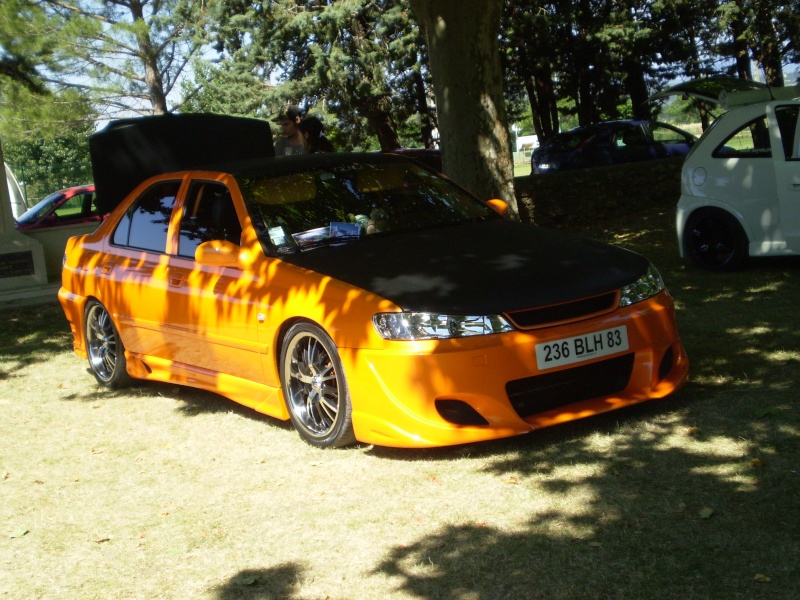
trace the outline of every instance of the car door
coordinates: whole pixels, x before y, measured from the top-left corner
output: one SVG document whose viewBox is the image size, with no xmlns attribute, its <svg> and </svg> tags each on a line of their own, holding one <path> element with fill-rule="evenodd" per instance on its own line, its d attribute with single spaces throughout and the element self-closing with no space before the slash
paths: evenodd
<svg viewBox="0 0 800 600">
<path fill-rule="evenodd" d="M 258 317 L 253 293 L 258 279 L 253 272 L 238 267 L 201 264 L 195 260 L 195 252 L 200 244 L 214 240 L 223 240 L 237 245 L 241 244 L 243 208 L 238 212 L 229 185 L 210 176 L 192 178 L 184 198 L 176 209 L 180 215 L 169 257 L 168 278 L 169 309 L 166 321 L 174 361 L 215 375 L 231 376 L 260 383 L 264 381 L 261 359 L 262 345 L 258 343 Z"/>
<path fill-rule="evenodd" d="M 781 217 L 781 227 L 788 247 L 795 251 L 800 251 L 800 117 L 800 101 L 784 102 L 771 102 L 767 107 L 767 114 L 770 125 L 770 134 L 773 150 L 772 154 L 775 167 L 776 187 Z"/>
<path fill-rule="evenodd" d="M 104 254 L 98 265 L 98 271 L 101 300 L 113 314 L 126 348 L 131 352 L 147 356 L 169 358 L 168 341 L 163 333 L 168 304 L 167 292 L 168 238 L 174 205 L 182 184 L 182 179 L 166 178 L 147 187 L 130 206 L 117 224 Z"/>
</svg>

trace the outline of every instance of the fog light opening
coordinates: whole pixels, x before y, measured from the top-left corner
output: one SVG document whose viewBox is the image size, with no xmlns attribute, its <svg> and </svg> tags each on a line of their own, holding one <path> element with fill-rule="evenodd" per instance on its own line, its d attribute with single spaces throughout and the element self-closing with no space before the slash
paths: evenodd
<svg viewBox="0 0 800 600">
<path fill-rule="evenodd" d="M 659 381 L 664 379 L 671 371 L 674 365 L 674 352 L 671 346 L 665 353 L 662 359 L 660 364 L 658 373 Z"/>
<path fill-rule="evenodd" d="M 483 417 L 471 406 L 467 403 L 460 400 L 446 399 L 435 401 L 435 406 L 439 414 L 444 420 L 457 425 L 466 425 L 481 426 L 488 425 L 488 421 Z"/>
</svg>

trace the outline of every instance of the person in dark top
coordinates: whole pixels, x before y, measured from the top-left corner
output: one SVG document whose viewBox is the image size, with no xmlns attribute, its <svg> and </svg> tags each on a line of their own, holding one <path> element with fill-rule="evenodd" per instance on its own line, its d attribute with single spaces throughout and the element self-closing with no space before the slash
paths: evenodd
<svg viewBox="0 0 800 600">
<path fill-rule="evenodd" d="M 309 116 L 299 122 L 297 127 L 303 138 L 303 142 L 307 153 L 314 153 L 335 152 L 334 148 L 330 141 L 325 136 L 323 132 L 324 127 L 321 121 L 317 117 Z"/>
</svg>

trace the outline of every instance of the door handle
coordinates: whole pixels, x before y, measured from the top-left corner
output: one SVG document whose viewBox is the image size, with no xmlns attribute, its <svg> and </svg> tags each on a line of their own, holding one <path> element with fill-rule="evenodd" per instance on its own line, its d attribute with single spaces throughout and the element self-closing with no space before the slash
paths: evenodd
<svg viewBox="0 0 800 600">
<path fill-rule="evenodd" d="M 181 287 L 186 279 L 186 272 L 181 270 L 170 269 L 168 273 L 168 281 L 170 286 L 175 287 Z"/>
</svg>

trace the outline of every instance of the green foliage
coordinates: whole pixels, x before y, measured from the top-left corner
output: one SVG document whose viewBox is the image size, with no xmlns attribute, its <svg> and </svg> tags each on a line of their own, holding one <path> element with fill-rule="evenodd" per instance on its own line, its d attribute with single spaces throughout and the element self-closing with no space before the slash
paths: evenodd
<svg viewBox="0 0 800 600">
<path fill-rule="evenodd" d="M 30 138 L 3 144 L 4 157 L 23 186 L 29 205 L 52 192 L 66 187 L 88 183 L 92 181 L 91 165 L 89 161 L 88 138 L 90 131 L 88 127 L 83 129 L 67 129 L 57 134 L 43 138 Z"/>
<path fill-rule="evenodd" d="M 296 103 L 324 120 L 327 134 L 340 149 L 374 150 L 380 147 L 432 145 L 437 124 L 426 50 L 408 0 L 118 0 L 112 1 L 4 0 L 0 1 L 0 134 L 7 143 L 28 143 L 27 134 L 70 128 L 97 113 L 107 117 L 170 111 L 209 112 L 270 118 L 282 104 Z M 541 136 L 582 123 L 604 119 L 652 116 L 662 108 L 645 100 L 675 78 L 691 78 L 724 72 L 749 77 L 753 60 L 772 84 L 788 79 L 782 69 L 800 62 L 796 41 L 800 35 L 800 0 L 774 3 L 751 0 L 515 0 L 505 2 L 501 39 L 506 107 L 509 121 Z M 693 118 L 707 122 L 708 116 L 689 106 Z M 684 110 L 678 102 L 665 113 L 669 116 Z"/>
<path fill-rule="evenodd" d="M 204 0 L 161 0 L 156 2 L 137 0 L 117 0 L 103 3 L 92 0 L 78 0 L 70 4 L 52 0 L 43 0 L 42 4 L 52 21 L 64 23 L 72 32 L 64 47 L 64 76 L 58 80 L 80 86 L 90 92 L 99 112 L 112 117 L 120 116 L 160 114 L 175 109 L 173 92 L 177 92 L 190 62 L 206 42 L 208 9 Z"/>
<path fill-rule="evenodd" d="M 417 137 L 417 146 L 433 119 L 427 104 L 431 86 L 424 65 L 424 51 L 418 29 L 411 19 L 406 3 L 399 0 L 350 0 L 338 2 L 299 2 L 292 0 L 276 0 L 268 3 L 222 0 L 215 30 L 216 47 L 223 55 L 210 73 L 223 74 L 222 81 L 212 81 L 208 71 L 200 73 L 197 83 L 204 87 L 210 83 L 211 92 L 197 95 L 192 102 L 193 111 L 227 106 L 228 90 L 223 82 L 232 79 L 242 85 L 235 88 L 235 94 L 249 100 L 239 105 L 240 113 L 268 116 L 285 103 L 299 104 L 319 115 L 327 116 L 328 129 L 335 128 L 339 139 L 349 148 L 374 149 L 376 135 L 391 137 L 392 133 Z M 382 126 L 386 124 L 391 127 L 389 133 Z"/>
<path fill-rule="evenodd" d="M 29 203 L 59 189 L 92 181 L 92 177 L 88 146 L 88 137 L 95 129 L 95 116 L 87 98 L 74 89 L 42 96 L 31 91 L 21 84 L 0 79 L 0 137 L 3 147 L 4 159 L 25 184 L 25 192 Z"/>
<path fill-rule="evenodd" d="M 194 82 L 184 81 L 182 85 L 182 92 L 185 98 L 183 112 L 205 112 L 241 116 L 268 117 L 271 110 L 266 98 L 267 87 L 262 79 L 251 72 L 244 63 L 233 61 L 226 61 L 220 64 L 201 61 L 197 61 L 194 68 Z"/>
<path fill-rule="evenodd" d="M 37 93 L 44 93 L 45 89 L 40 69 L 45 66 L 51 69 L 58 68 L 58 27 L 53 27 L 41 5 L 27 0 L 3 0 L 0 4 L 0 77 L 14 81 Z"/>
</svg>

